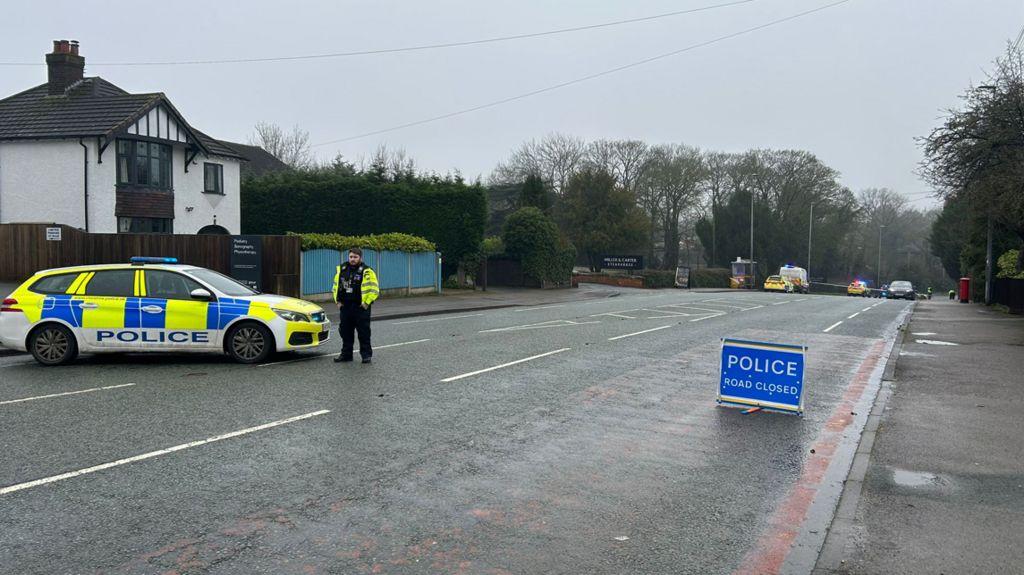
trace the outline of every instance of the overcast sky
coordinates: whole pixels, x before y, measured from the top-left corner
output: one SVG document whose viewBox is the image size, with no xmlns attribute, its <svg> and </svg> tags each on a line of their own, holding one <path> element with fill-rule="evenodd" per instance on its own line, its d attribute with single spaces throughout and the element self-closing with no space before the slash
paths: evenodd
<svg viewBox="0 0 1024 575">
<path fill-rule="evenodd" d="M 0 98 L 46 82 L 45 56 L 55 39 L 79 39 L 88 76 L 98 75 L 131 92 L 163 91 L 191 124 L 219 139 L 246 142 L 258 120 L 308 129 L 317 154 L 326 159 L 340 153 L 354 161 L 382 144 L 405 148 L 421 168 L 443 172 L 458 169 L 468 178 L 484 177 L 521 142 L 555 131 L 588 139 L 638 139 L 653 143 L 679 142 L 708 149 L 738 152 L 754 147 L 808 150 L 841 173 L 841 182 L 850 188 L 889 187 L 908 196 L 917 208 L 936 205 L 915 170 L 922 156 L 913 138 L 927 134 L 970 84 L 984 83 L 984 72 L 1024 26 L 1024 3 L 1020 0 L 852 0 L 826 10 L 561 89 L 447 119 L 346 142 L 317 145 L 490 103 L 737 33 L 828 4 L 835 0 L 757 0 L 722 8 L 599 29 L 479 45 L 379 55 L 223 65 L 115 66 L 103 63 L 259 58 L 384 49 L 522 34 L 636 18 L 737 0 L 515 1 L 445 0 L 290 2 L 94 1 L 7 2 L 0 28 L 0 62 L 31 62 L 39 66 L 0 66 Z"/>
</svg>

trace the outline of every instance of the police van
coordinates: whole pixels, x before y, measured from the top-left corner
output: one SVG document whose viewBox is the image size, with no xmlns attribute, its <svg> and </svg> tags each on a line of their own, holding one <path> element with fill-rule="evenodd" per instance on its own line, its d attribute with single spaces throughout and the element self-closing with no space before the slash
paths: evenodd
<svg viewBox="0 0 1024 575">
<path fill-rule="evenodd" d="M 331 327 L 323 308 L 303 300 L 268 294 L 263 294 L 213 270 L 177 263 L 177 259 L 136 257 L 127 264 L 91 265 L 39 271 L 1 302 L 0 310 L 0 345 L 31 353 L 39 363 L 50 366 L 70 363 L 81 352 L 221 352 L 242 363 L 260 363 L 274 352 L 315 348 L 327 343 Z"/>
</svg>

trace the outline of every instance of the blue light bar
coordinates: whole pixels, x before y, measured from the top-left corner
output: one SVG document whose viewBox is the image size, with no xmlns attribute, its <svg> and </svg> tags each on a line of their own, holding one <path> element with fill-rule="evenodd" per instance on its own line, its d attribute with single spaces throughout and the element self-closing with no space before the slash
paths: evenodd
<svg viewBox="0 0 1024 575">
<path fill-rule="evenodd" d="M 147 257 L 135 256 L 130 258 L 130 263 L 159 263 L 174 264 L 178 263 L 177 258 L 165 257 Z"/>
</svg>

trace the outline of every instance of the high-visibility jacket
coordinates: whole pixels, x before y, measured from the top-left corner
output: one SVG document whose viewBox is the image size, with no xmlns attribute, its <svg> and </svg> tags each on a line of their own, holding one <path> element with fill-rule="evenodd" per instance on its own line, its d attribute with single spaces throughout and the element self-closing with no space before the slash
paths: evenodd
<svg viewBox="0 0 1024 575">
<path fill-rule="evenodd" d="M 359 267 L 351 272 L 355 274 L 359 274 L 360 278 L 358 281 L 361 290 L 360 295 L 361 304 L 369 306 L 378 298 L 380 292 L 377 278 L 375 272 L 368 266 L 361 262 Z M 344 279 L 342 275 L 343 268 L 348 268 L 347 264 L 337 266 L 334 278 L 332 291 L 335 303 L 339 302 L 339 283 L 344 283 Z"/>
</svg>

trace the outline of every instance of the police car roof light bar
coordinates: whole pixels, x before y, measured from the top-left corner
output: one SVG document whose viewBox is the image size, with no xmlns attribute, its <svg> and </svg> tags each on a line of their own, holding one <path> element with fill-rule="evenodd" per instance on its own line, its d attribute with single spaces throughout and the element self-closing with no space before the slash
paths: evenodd
<svg viewBox="0 0 1024 575">
<path fill-rule="evenodd" d="M 155 263 L 175 264 L 178 263 L 177 258 L 167 257 L 149 257 L 135 256 L 130 258 L 130 263 L 134 264 Z"/>
</svg>

